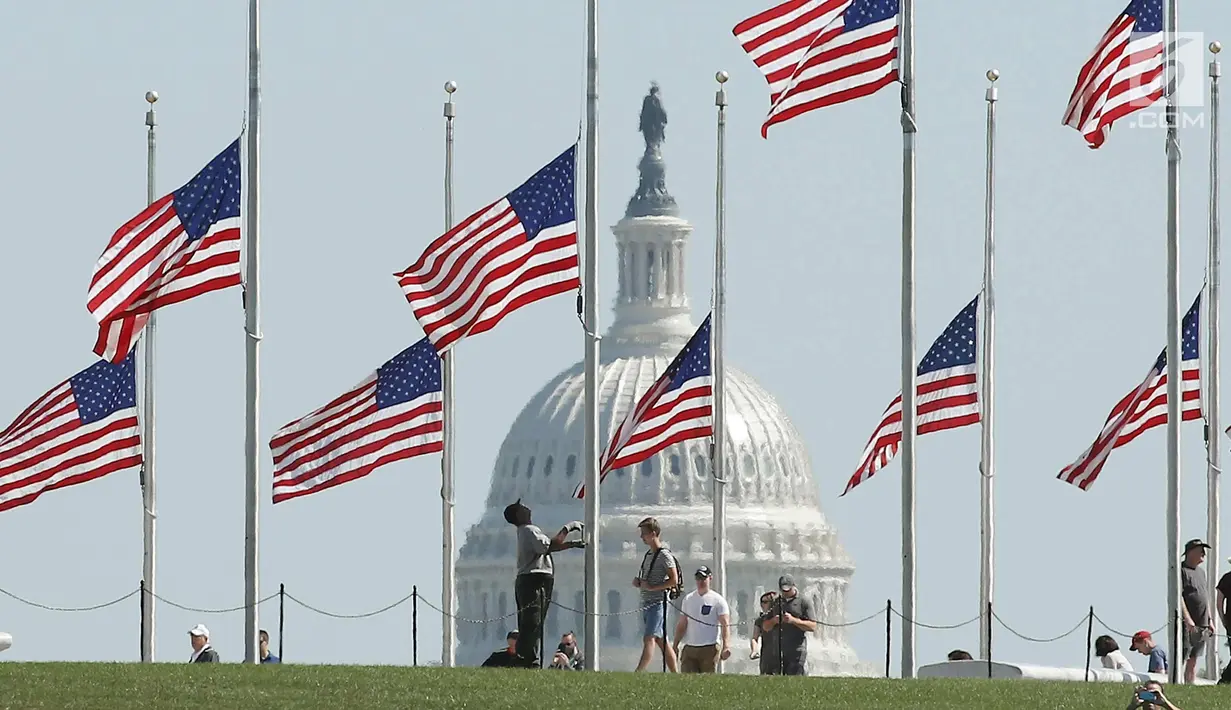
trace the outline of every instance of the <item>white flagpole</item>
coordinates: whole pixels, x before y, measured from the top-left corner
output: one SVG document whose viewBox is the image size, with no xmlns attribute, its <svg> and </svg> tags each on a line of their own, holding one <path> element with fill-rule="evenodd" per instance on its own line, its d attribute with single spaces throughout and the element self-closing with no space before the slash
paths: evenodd
<svg viewBox="0 0 1231 710">
<path fill-rule="evenodd" d="M 1207 458 L 1207 543 L 1211 546 L 1207 563 L 1208 599 L 1212 601 L 1217 598 L 1220 560 L 1220 489 L 1222 432 L 1220 418 L 1220 274 L 1219 153 L 1220 149 L 1219 102 L 1221 65 L 1217 58 L 1221 50 L 1220 42 L 1212 42 L 1208 48 L 1214 56 L 1208 68 L 1211 81 L 1210 106 L 1210 171 L 1209 194 L 1208 295 L 1205 306 L 1208 338 L 1206 432 Z M 1216 638 L 1207 645 L 1206 678 L 1215 679 L 1219 676 L 1219 644 Z M 1219 620 L 1214 618 L 1216 629 Z"/>
<path fill-rule="evenodd" d="M 1167 214 L 1167 467 L 1167 569 L 1168 633 L 1171 682 L 1176 684 L 1181 664 L 1180 588 L 1179 564 L 1180 546 L 1180 377 L 1180 306 L 1178 292 L 1179 268 L 1178 261 L 1179 239 L 1179 172 L 1181 157 L 1178 136 L 1176 99 L 1174 93 L 1176 75 L 1174 49 L 1178 18 L 1176 0 L 1167 0 L 1165 23 L 1165 81 L 1167 134 L 1166 147 L 1168 161 Z"/>
<path fill-rule="evenodd" d="M 598 197 L 598 99 L 597 0 L 587 0 L 587 67 L 585 156 L 585 185 L 583 302 L 585 327 L 584 384 L 583 394 L 585 415 L 584 430 L 585 518 L 587 541 L 585 551 L 585 600 L 584 649 L 588 670 L 600 670 L 599 643 L 599 537 L 599 516 L 598 373 L 599 362 L 597 205 Z"/>
<path fill-rule="evenodd" d="M 991 637 L 993 620 L 990 613 L 994 597 L 994 379 L 995 306 L 994 283 L 995 249 L 995 122 L 998 93 L 995 84 L 1000 75 L 998 70 L 990 69 L 985 73 L 991 85 L 987 88 L 985 97 L 987 104 L 984 278 L 982 299 L 983 317 L 981 340 L 982 351 L 981 366 L 981 455 L 980 460 L 981 482 L 981 564 L 980 587 L 980 650 L 984 659 L 991 659 Z"/>
<path fill-rule="evenodd" d="M 454 465 L 455 431 L 454 356 L 451 350 L 442 356 L 443 441 L 442 462 L 442 608 L 444 612 L 442 623 L 442 667 L 455 666 L 455 582 Z M 453 154 L 455 106 L 452 96 L 457 89 L 457 82 L 449 81 L 443 86 L 447 96 L 443 111 L 446 120 L 444 196 L 445 226 L 446 232 L 453 228 Z"/>
<path fill-rule="evenodd" d="M 715 590 L 726 595 L 726 491 L 725 456 L 726 446 L 725 417 L 725 370 L 724 345 L 726 264 L 725 241 L 725 144 L 727 99 L 725 89 L 730 74 L 720 70 L 715 77 L 719 87 L 714 98 L 717 109 L 716 189 L 716 230 L 714 276 L 714 302 L 711 326 L 711 356 L 713 411 L 713 450 L 711 455 L 713 482 L 713 530 Z M 722 673 L 724 664 L 720 662 L 717 669 Z"/>
<path fill-rule="evenodd" d="M 244 569 L 245 573 L 244 663 L 259 664 L 258 625 L 258 518 L 260 485 L 259 466 L 259 346 L 261 337 L 259 302 L 259 177 L 260 101 L 259 8 L 259 0 L 249 0 L 249 89 L 247 139 L 246 271 L 244 285 L 244 299 L 246 343 L 245 500 L 246 505 Z"/>
<path fill-rule="evenodd" d="M 151 312 L 141 337 L 144 351 L 143 378 L 142 458 L 141 481 L 143 504 L 143 567 L 144 597 L 141 601 L 142 624 L 141 643 L 141 660 L 145 663 L 153 663 L 154 655 L 156 530 L 155 425 L 156 418 L 155 379 L 155 339 L 156 313 Z M 146 91 L 145 98 L 149 106 L 145 116 L 147 131 L 147 205 L 156 201 L 156 119 L 154 104 L 158 99 L 157 91 Z"/>
<path fill-rule="evenodd" d="M 903 149 L 901 330 L 902 466 L 902 614 L 905 618 L 902 628 L 902 652 L 901 673 L 903 678 L 913 678 L 915 674 L 915 631 L 914 626 L 916 598 L 915 521 L 915 463 L 914 459 L 916 402 L 914 251 L 915 233 L 915 201 L 916 133 L 914 87 L 913 30 L 913 0 L 901 0 L 900 17 L 899 73 L 902 84 L 902 109 Z"/>
</svg>

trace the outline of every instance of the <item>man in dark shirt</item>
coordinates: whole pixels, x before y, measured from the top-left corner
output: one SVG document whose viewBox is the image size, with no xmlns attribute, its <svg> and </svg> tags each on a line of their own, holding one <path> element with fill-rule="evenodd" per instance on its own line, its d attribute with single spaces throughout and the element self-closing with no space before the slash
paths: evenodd
<svg viewBox="0 0 1231 710">
<path fill-rule="evenodd" d="M 1181 565 L 1181 590 L 1183 602 L 1181 606 L 1185 631 L 1183 635 L 1184 669 L 1185 683 L 1191 684 L 1195 681 L 1197 660 L 1205 649 L 1208 642 L 1214 633 L 1214 626 L 1207 594 L 1207 577 L 1200 565 L 1204 562 L 1206 551 L 1210 546 L 1199 539 L 1194 539 L 1187 542 L 1184 549 L 1184 558 Z"/>
<path fill-rule="evenodd" d="M 1220 579 L 1217 585 L 1216 604 L 1216 610 L 1223 626 L 1229 636 L 1231 636 L 1231 572 L 1227 572 Z M 1218 684 L 1231 684 L 1231 663 L 1229 663 L 1219 680 Z M 1231 649 L 1231 639 L 1227 644 Z M 1231 564 L 1231 559 L 1228 559 L 1229 564 Z"/>
<path fill-rule="evenodd" d="M 817 627 L 813 605 L 809 599 L 800 595 L 791 575 L 783 575 L 779 580 L 780 595 L 772 616 L 766 620 L 764 626 L 768 629 L 777 629 L 778 633 L 777 641 L 778 649 L 764 649 L 763 652 L 779 653 L 781 657 L 781 674 L 786 675 L 806 675 L 807 635 L 815 631 Z"/>
<path fill-rule="evenodd" d="M 518 630 L 514 629 L 506 635 L 507 647 L 499 649 L 492 653 L 481 665 L 481 667 L 521 667 L 525 664 L 519 660 L 516 654 L 516 647 L 519 636 Z"/>
</svg>

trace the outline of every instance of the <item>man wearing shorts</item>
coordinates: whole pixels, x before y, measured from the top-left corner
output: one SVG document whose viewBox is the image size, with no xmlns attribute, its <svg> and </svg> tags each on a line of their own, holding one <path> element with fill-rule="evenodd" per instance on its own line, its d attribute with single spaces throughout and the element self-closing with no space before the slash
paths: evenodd
<svg viewBox="0 0 1231 710">
<path fill-rule="evenodd" d="M 633 586 L 640 590 L 640 605 L 642 609 L 643 639 L 643 648 L 636 671 L 644 671 L 652 660 L 653 650 L 656 645 L 664 656 L 668 672 L 677 672 L 677 660 L 671 645 L 666 643 L 665 625 L 667 592 L 679 584 L 679 573 L 674 557 L 660 541 L 661 529 L 656 519 L 649 517 L 641 521 L 638 526 L 640 537 L 648 548 L 641 565 L 638 576 L 633 580 Z"/>
<path fill-rule="evenodd" d="M 719 659 L 726 660 L 731 656 L 730 633 L 730 612 L 728 603 L 720 594 L 710 588 L 712 573 L 707 566 L 702 566 L 695 572 L 696 590 L 683 598 L 674 637 L 674 648 L 678 655 L 681 673 L 716 673 Z"/>
<path fill-rule="evenodd" d="M 1184 625 L 1183 643 L 1184 671 L 1185 683 L 1192 684 L 1196 676 L 1196 663 L 1214 633 L 1214 627 L 1207 592 L 1207 577 L 1200 565 L 1204 562 L 1206 551 L 1210 546 L 1199 539 L 1194 539 L 1187 542 L 1184 549 L 1184 556 L 1181 566 L 1181 590 L 1183 602 L 1181 606 Z"/>
</svg>

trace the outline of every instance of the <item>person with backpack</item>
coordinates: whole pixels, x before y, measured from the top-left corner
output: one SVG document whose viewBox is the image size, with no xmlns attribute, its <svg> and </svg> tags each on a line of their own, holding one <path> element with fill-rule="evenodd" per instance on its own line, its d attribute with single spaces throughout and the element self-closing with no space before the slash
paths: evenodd
<svg viewBox="0 0 1231 710">
<path fill-rule="evenodd" d="M 642 608 L 643 638 L 643 647 L 636 671 L 643 671 L 650 665 L 655 645 L 663 656 L 669 672 L 677 673 L 677 659 L 673 649 L 666 639 L 666 601 L 677 598 L 682 590 L 680 581 L 678 560 L 660 540 L 661 528 L 656 518 L 647 517 L 638 524 L 640 539 L 648 546 L 638 574 L 632 585 L 640 590 L 640 604 Z"/>
</svg>

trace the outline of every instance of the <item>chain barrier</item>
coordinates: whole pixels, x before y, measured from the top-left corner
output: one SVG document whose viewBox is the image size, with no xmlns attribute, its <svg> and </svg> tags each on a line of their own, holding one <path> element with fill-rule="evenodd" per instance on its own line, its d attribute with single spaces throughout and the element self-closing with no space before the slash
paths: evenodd
<svg viewBox="0 0 1231 710">
<path fill-rule="evenodd" d="M 340 619 L 360 619 L 372 617 L 381 614 L 399 606 L 417 596 L 417 591 L 412 591 L 412 593 L 386 606 L 374 611 L 355 614 L 345 614 L 330 612 L 313 606 L 306 603 L 289 593 L 285 594 L 286 598 L 294 602 L 304 608 L 315 613 L 331 618 Z M 419 598 L 426 604 L 427 602 Z"/>
<path fill-rule="evenodd" d="M 41 604 L 24 598 L 2 588 L 0 588 L 0 594 L 16 601 L 24 605 L 48 611 L 59 612 L 86 612 L 98 610 L 118 604 L 138 594 L 140 590 L 136 589 L 120 597 L 104 603 L 83 607 L 59 607 Z"/>
<path fill-rule="evenodd" d="M 956 624 L 948 625 L 930 625 L 907 618 L 896 609 L 889 610 L 904 622 L 923 628 L 931 630 L 953 630 L 967 626 L 982 619 L 984 615 L 982 613 L 967 621 Z"/>
<path fill-rule="evenodd" d="M 444 617 L 460 622 L 477 625 L 495 623 L 517 617 L 522 611 L 534 606 L 533 602 L 502 615 L 484 619 L 467 618 L 458 614 L 450 614 L 418 593 L 417 589 L 389 604 L 372 611 L 357 613 L 342 613 L 330 611 L 310 604 L 291 594 L 281 591 L 266 596 L 257 601 L 257 607 L 279 598 L 291 601 L 310 612 L 333 619 L 350 620 L 370 618 L 388 612 L 413 600 L 431 609 Z M 816 620 L 817 627 L 827 628 L 845 628 L 859 626 L 887 614 L 920 628 L 942 631 L 956 630 L 978 622 L 985 617 L 985 613 L 956 624 L 929 624 L 910 619 L 889 604 L 865 616 L 853 621 L 834 623 Z M 1093 620 L 1111 634 L 1122 637 L 1131 637 L 1132 633 L 1122 631 L 1108 624 L 1093 610 L 1082 617 L 1071 629 L 1054 637 L 1036 638 L 1020 632 L 1011 626 L 992 609 L 991 616 L 1000 626 L 1016 637 L 1029 643 L 1048 644 L 1060 641 L 1076 633 Z M 96 611 L 115 606 L 139 595 L 142 591 L 140 587 L 118 597 L 102 603 L 78 607 L 55 606 L 37 602 L 0 587 L 0 595 L 27 606 L 45 611 L 75 613 Z M 582 616 L 595 616 L 601 618 L 631 616 L 664 603 L 658 601 L 620 612 L 588 612 L 551 600 L 548 605 Z M 224 614 L 244 611 L 246 605 L 224 608 L 203 608 L 184 605 L 157 594 L 149 594 L 153 598 L 171 607 L 191 613 L 210 614 Z M 698 624 L 715 627 L 719 624 L 700 619 L 683 611 L 681 600 L 673 600 L 667 603 L 678 615 Z M 730 624 L 732 628 L 755 627 L 757 619 Z M 1211 638 L 1226 640 L 1229 635 L 1215 632 Z M 1167 624 L 1149 633 L 1156 635 L 1168 629 Z"/>
<path fill-rule="evenodd" d="M 1068 631 L 1055 637 L 1043 639 L 1035 638 L 1022 634 L 1011 627 L 992 610 L 992 617 L 1005 629 L 1015 636 L 1027 642 L 1044 644 L 1051 643 L 1061 640 L 1086 627 L 1090 619 L 1090 614 L 1083 615 L 1076 625 Z"/>
<path fill-rule="evenodd" d="M 236 607 L 211 609 L 209 608 L 198 608 L 186 606 L 165 598 L 152 592 L 150 596 L 159 601 L 177 609 L 193 613 L 210 614 L 220 614 L 240 612 L 246 609 L 246 605 L 241 605 Z M 267 602 L 279 597 L 279 593 L 274 593 L 261 599 L 256 602 L 257 607 Z M 139 589 L 132 594 L 140 593 Z"/>
</svg>

